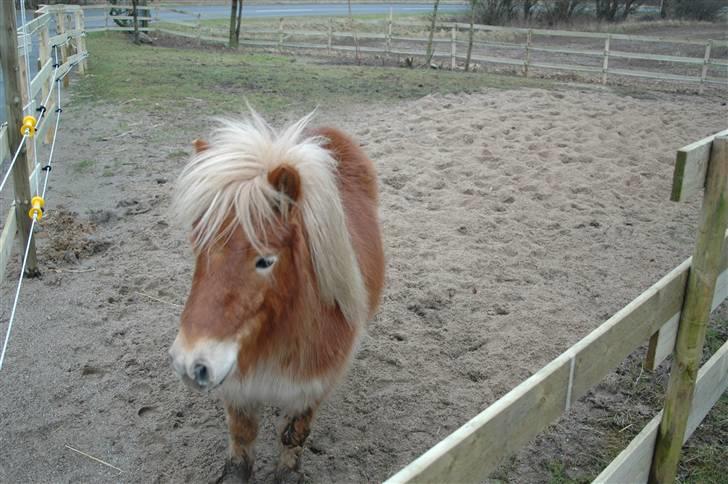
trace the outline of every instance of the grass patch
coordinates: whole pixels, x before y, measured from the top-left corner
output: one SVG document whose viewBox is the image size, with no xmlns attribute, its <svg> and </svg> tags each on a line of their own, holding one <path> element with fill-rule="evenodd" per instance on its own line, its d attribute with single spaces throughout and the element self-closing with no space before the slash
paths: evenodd
<svg viewBox="0 0 728 484">
<path fill-rule="evenodd" d="M 179 108 L 186 109 L 190 102 L 205 101 L 207 115 L 243 111 L 245 98 L 261 112 L 278 112 L 283 110 L 308 111 L 319 105 L 329 107 L 357 103 L 380 102 L 421 97 L 434 92 L 441 93 L 475 92 L 486 88 L 549 87 L 549 82 L 511 76 L 388 67 L 321 65 L 308 60 L 262 53 L 248 53 L 141 46 L 134 46 L 123 34 L 90 34 L 86 40 L 91 57 L 91 75 L 81 79 L 77 89 L 81 98 L 124 103 L 124 107 L 135 109 L 159 104 L 161 109 Z"/>
<path fill-rule="evenodd" d="M 568 476 L 565 466 L 562 462 L 557 462 L 553 461 L 546 464 L 548 475 L 548 480 L 549 484 L 580 484 L 590 482 L 585 479 L 582 480 L 574 479 Z"/>
<path fill-rule="evenodd" d="M 89 171 L 93 168 L 95 164 L 95 160 L 85 159 L 77 161 L 72 164 L 72 170 L 76 173 L 85 173 Z"/>
</svg>

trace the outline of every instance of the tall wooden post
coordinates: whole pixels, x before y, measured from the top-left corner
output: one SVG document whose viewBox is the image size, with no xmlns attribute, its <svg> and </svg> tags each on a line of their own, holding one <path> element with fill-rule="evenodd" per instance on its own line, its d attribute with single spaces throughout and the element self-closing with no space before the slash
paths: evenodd
<svg viewBox="0 0 728 484">
<path fill-rule="evenodd" d="M 531 56 L 532 34 L 532 29 L 529 29 L 527 33 L 526 45 L 525 49 L 524 72 L 524 77 L 529 77 L 529 67 L 531 60 Z"/>
<path fill-rule="evenodd" d="M 456 66 L 456 59 L 457 37 L 457 27 L 453 26 L 451 30 L 451 70 L 455 70 Z"/>
<path fill-rule="evenodd" d="M 22 139 L 20 132 L 23 112 L 19 69 L 15 2 L 0 1 L 0 60 L 4 81 L 8 125 L 7 134 L 11 153 L 15 153 Z M 27 215 L 30 208 L 30 192 L 28 167 L 29 163 L 27 149 L 22 149 L 12 171 L 15 194 L 16 219 L 19 233 L 21 259 L 24 255 L 30 233 L 31 221 Z M 30 277 L 39 276 L 34 240 L 31 238 L 26 269 L 26 275 Z M 26 139 L 25 147 L 29 146 Z"/>
<path fill-rule="evenodd" d="M 705 188 L 697 239 L 688 280 L 677 336 L 674 355 L 663 414 L 656 442 L 650 475 L 650 483 L 670 483 L 674 482 L 698 372 L 723 246 L 724 236 L 728 222 L 728 136 L 714 137 L 705 177 Z"/>
<path fill-rule="evenodd" d="M 607 80 L 608 70 L 608 66 L 610 46 L 611 37 L 612 36 L 608 35 L 605 40 L 604 51 L 603 61 L 602 76 L 602 84 L 606 84 Z"/>
<path fill-rule="evenodd" d="M 703 65 L 701 71 L 701 75 L 699 93 L 702 95 L 707 77 L 711 53 L 712 42 L 708 42 L 705 47 L 704 60 Z"/>
<path fill-rule="evenodd" d="M 39 39 L 39 54 L 41 67 L 43 66 L 51 59 L 51 48 L 49 44 L 50 37 L 48 23 L 40 30 Z M 54 76 L 48 76 L 48 78 L 42 87 L 42 99 L 44 102 L 50 92 L 55 81 Z M 49 125 L 49 128 L 45 130 L 45 136 L 44 143 L 48 144 L 52 141 L 54 129 L 53 125 Z M 49 99 L 48 104 L 46 107 L 47 113 L 50 113 L 55 105 L 54 99 Z M 49 123 L 48 118 L 47 117 L 43 123 Z"/>
<path fill-rule="evenodd" d="M 278 37 L 278 52 L 281 53 L 283 48 L 284 33 L 283 28 L 284 19 L 282 16 L 279 20 Z"/>
<path fill-rule="evenodd" d="M 66 29 L 66 14 L 63 8 L 59 9 L 56 17 L 57 27 L 57 34 L 59 35 L 65 33 Z M 60 48 L 61 56 L 60 62 L 63 64 L 67 62 L 68 58 L 68 44 L 64 43 Z M 68 88 L 70 81 L 70 76 L 65 76 L 63 79 L 63 86 Z"/>
<path fill-rule="evenodd" d="M 393 10 L 394 9 L 390 8 L 388 21 L 387 24 L 386 48 L 386 52 L 388 55 L 391 54 L 391 42 L 392 38 L 393 18 Z"/>
<path fill-rule="evenodd" d="M 84 31 L 84 12 L 80 8 L 74 12 L 75 29 L 78 31 Z M 76 49 L 77 53 L 82 53 L 86 52 L 86 44 L 85 37 L 81 35 L 75 39 Z M 83 75 L 86 73 L 87 65 L 87 61 L 83 59 L 78 65 L 78 69 L 79 74 Z"/>
</svg>

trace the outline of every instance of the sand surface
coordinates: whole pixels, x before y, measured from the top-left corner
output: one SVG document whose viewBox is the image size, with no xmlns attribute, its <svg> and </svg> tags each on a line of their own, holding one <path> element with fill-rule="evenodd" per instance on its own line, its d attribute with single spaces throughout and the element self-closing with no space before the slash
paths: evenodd
<svg viewBox="0 0 728 484">
<path fill-rule="evenodd" d="M 353 106 L 319 112 L 318 123 L 338 125 L 358 137 L 379 169 L 388 282 L 380 313 L 372 323 L 346 380 L 322 407 L 304 454 L 305 474 L 313 482 L 383 481 L 570 346 L 691 254 L 699 201 L 679 205 L 668 201 L 675 150 L 726 127 L 725 99 L 661 93 L 631 97 L 596 88 L 491 90 L 471 95 L 432 96 L 392 105 Z M 190 282 L 193 260 L 183 232 L 168 215 L 172 182 L 186 161 L 190 141 L 210 130 L 194 105 L 185 107 L 186 116 L 127 112 L 108 104 L 93 108 L 94 130 L 87 132 L 88 106 L 72 103 L 66 110 L 48 197 L 47 217 L 38 236 L 43 278 L 26 281 L 5 367 L 0 374 L 0 482 L 206 482 L 217 478 L 226 453 L 227 435 L 221 404 L 205 395 L 189 392 L 173 375 L 166 352 L 176 333 L 177 320 Z M 264 476 L 276 462 L 272 420 L 268 414 L 261 425 L 256 472 Z M 2 287 L 1 328 L 4 332 L 18 267 L 14 262 Z M 122 474 L 65 448 L 68 444 L 122 469 Z"/>
</svg>

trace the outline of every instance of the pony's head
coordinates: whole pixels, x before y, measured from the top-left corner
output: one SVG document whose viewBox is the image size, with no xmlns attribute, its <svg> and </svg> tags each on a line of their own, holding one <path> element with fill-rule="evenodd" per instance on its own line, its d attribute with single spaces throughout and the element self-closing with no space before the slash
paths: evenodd
<svg viewBox="0 0 728 484">
<path fill-rule="evenodd" d="M 197 388 L 208 389 L 216 387 L 232 373 L 242 378 L 257 365 L 284 354 L 292 336 L 305 329 L 297 324 L 327 307 L 338 307 L 350 324 L 362 324 L 366 316 L 366 292 L 347 228 L 336 175 L 336 161 L 323 146 L 324 139 L 305 136 L 307 117 L 277 133 L 254 112 L 246 121 L 222 121 L 209 142 L 195 141 L 196 154 L 180 176 L 176 187 L 175 206 L 180 219 L 191 229 L 191 241 L 197 258 L 191 288 L 181 319 L 180 331 L 170 351 L 175 369 L 186 382 Z"/>
</svg>

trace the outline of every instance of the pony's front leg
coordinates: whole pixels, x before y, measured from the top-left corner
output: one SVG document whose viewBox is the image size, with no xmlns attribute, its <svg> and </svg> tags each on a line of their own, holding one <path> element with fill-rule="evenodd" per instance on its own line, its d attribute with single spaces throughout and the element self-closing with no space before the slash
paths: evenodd
<svg viewBox="0 0 728 484">
<path fill-rule="evenodd" d="M 229 457 L 226 462 L 224 470 L 219 482 L 233 482 L 238 481 L 249 482 L 252 476 L 254 461 L 254 444 L 258 431 L 258 410 L 255 406 L 242 408 L 233 404 L 225 403 L 226 408 L 229 432 Z"/>
<path fill-rule="evenodd" d="M 280 442 L 281 446 L 280 457 L 275 476 L 276 482 L 303 482 L 303 475 L 300 471 L 301 457 L 305 441 L 309 434 L 315 411 L 315 408 L 309 408 L 302 412 L 285 416 L 283 428 L 280 434 Z"/>
</svg>

